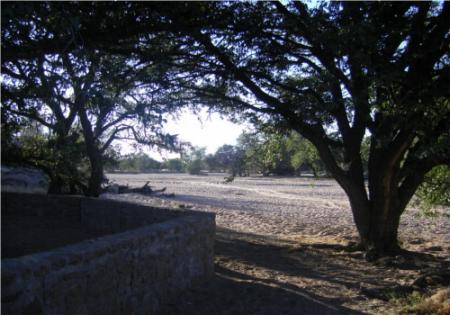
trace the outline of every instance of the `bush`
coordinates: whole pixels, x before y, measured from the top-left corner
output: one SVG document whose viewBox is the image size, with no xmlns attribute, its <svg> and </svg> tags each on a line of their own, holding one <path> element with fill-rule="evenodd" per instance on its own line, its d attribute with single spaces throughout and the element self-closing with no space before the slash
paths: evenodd
<svg viewBox="0 0 450 315">
<path fill-rule="evenodd" d="M 436 215 L 435 208 L 436 210 L 436 206 L 450 206 L 450 167 L 445 165 L 434 167 L 428 174 L 427 174 L 424 181 L 415 194 L 417 198 L 416 203 L 421 209 L 424 214 L 429 215 Z"/>
<path fill-rule="evenodd" d="M 164 162 L 163 168 L 167 168 L 168 170 L 178 172 L 182 172 L 184 168 L 183 162 L 182 160 L 178 158 L 173 158 L 175 159 L 170 159 Z"/>
<path fill-rule="evenodd" d="M 193 175 L 197 175 L 200 174 L 202 167 L 202 160 L 198 159 L 194 159 L 196 160 L 190 161 L 188 162 L 186 166 L 186 170 L 189 174 Z"/>
</svg>

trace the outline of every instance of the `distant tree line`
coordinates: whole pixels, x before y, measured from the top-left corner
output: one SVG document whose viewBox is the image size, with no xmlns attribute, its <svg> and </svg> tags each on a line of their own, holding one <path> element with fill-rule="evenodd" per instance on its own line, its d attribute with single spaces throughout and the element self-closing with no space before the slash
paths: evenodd
<svg viewBox="0 0 450 315">
<path fill-rule="evenodd" d="M 183 172 L 184 168 L 181 159 L 177 158 L 166 160 L 162 162 L 152 158 L 147 154 L 143 152 L 137 153 L 132 153 L 125 155 L 119 156 L 114 160 L 109 163 L 105 166 L 105 172 L 124 172 L 137 173 L 158 172 L 162 170 L 165 170 L 173 172 Z"/>
<path fill-rule="evenodd" d="M 181 158 L 168 159 L 162 162 L 155 160 L 143 152 L 129 154 L 111 159 L 105 167 L 107 171 L 134 172 L 168 171 L 173 172 L 185 172 L 191 174 L 199 174 L 203 171 L 228 173 L 234 176 L 246 176 L 259 174 L 265 176 L 273 175 L 286 176 L 300 175 L 306 172 L 311 174 L 315 177 L 327 175 L 325 167 L 313 145 L 297 133 L 293 132 L 287 134 L 279 133 L 269 128 L 257 131 L 244 132 L 238 137 L 236 145 L 225 144 L 220 147 L 212 154 L 206 154 L 205 148 L 191 146 L 181 154 Z"/>
<path fill-rule="evenodd" d="M 296 175 L 300 175 L 305 172 L 309 172 L 316 177 L 320 175 L 326 175 L 326 170 L 317 152 L 310 142 L 295 132 L 291 132 L 286 134 L 278 132 L 269 128 L 264 128 L 256 132 L 244 132 L 239 137 L 236 145 L 223 145 L 213 154 L 205 156 L 205 164 L 210 171 L 218 171 L 227 172 L 234 176 L 247 176 L 250 174 L 260 174 L 264 176 L 273 175 L 287 176 Z"/>
</svg>

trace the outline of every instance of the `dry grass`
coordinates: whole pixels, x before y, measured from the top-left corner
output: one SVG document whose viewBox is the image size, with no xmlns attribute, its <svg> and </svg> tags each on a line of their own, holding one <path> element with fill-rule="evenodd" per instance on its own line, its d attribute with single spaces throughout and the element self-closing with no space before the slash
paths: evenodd
<svg viewBox="0 0 450 315">
<path fill-rule="evenodd" d="M 419 314 L 424 315 L 429 315 L 433 314 L 438 315 L 450 315 L 450 288 L 446 288 L 438 290 L 435 294 L 430 297 L 425 299 L 414 307 L 414 311 Z"/>
</svg>

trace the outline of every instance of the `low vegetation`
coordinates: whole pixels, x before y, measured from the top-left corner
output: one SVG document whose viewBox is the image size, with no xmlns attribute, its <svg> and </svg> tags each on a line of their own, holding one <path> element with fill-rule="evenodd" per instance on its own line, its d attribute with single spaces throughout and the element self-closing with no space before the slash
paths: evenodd
<svg viewBox="0 0 450 315">
<path fill-rule="evenodd" d="M 448 315 L 450 310 L 450 289 L 448 288 L 444 289 L 440 289 L 430 296 L 429 294 L 425 294 L 415 291 L 409 294 L 400 296 L 395 296 L 390 299 L 390 302 L 401 307 L 401 314 L 432 315 Z"/>
</svg>

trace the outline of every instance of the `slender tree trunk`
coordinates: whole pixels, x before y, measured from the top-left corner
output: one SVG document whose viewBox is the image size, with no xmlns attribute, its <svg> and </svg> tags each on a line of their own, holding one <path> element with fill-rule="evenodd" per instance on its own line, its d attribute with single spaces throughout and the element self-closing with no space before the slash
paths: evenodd
<svg viewBox="0 0 450 315">
<path fill-rule="evenodd" d="M 318 178 L 318 172 L 315 167 L 311 164 L 309 164 L 309 166 L 311 169 L 313 173 L 314 178 Z"/>
<path fill-rule="evenodd" d="M 62 192 L 63 183 L 62 182 L 59 176 L 53 172 L 52 171 L 52 175 L 48 174 L 50 178 L 50 180 L 48 192 L 50 194 L 61 194 Z"/>
<path fill-rule="evenodd" d="M 103 170 L 103 159 L 102 154 L 98 146 L 92 130 L 92 126 L 89 120 L 86 112 L 83 106 L 80 106 L 78 111 L 85 141 L 86 147 L 86 151 L 90 164 L 91 172 L 86 193 L 87 196 L 98 197 L 101 192 L 101 184 L 103 180 L 104 175 Z"/>
<path fill-rule="evenodd" d="M 103 160 L 102 155 L 93 137 L 91 132 L 87 131 L 85 134 L 86 151 L 90 164 L 90 176 L 88 182 L 88 186 L 86 191 L 86 195 L 94 197 L 98 197 L 101 192 L 101 186 L 104 176 L 103 164 Z"/>
<path fill-rule="evenodd" d="M 65 193 L 64 188 L 68 182 L 64 181 L 62 176 L 68 175 L 64 170 L 71 166 L 66 165 L 71 162 L 66 158 L 65 149 L 67 145 L 66 137 L 67 139 L 67 132 L 59 130 L 57 134 L 55 146 L 56 150 L 61 154 L 58 154 L 54 169 L 52 170 L 52 174 L 50 177 L 49 194 L 60 194 Z"/>
<path fill-rule="evenodd" d="M 91 168 L 91 172 L 88 184 L 87 192 L 86 193 L 88 196 L 97 197 L 101 194 L 101 185 L 104 177 L 103 164 L 102 160 L 101 155 L 96 152 L 89 155 L 89 159 Z"/>
</svg>

